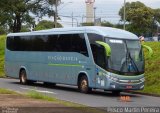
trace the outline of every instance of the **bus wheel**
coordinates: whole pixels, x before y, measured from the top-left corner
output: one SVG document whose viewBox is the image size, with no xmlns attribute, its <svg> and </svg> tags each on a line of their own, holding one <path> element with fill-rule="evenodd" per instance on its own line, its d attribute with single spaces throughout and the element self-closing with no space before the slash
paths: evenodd
<svg viewBox="0 0 160 113">
<path fill-rule="evenodd" d="M 26 71 L 25 70 L 21 70 L 20 73 L 20 83 L 23 84 L 27 84 L 27 78 Z"/>
<path fill-rule="evenodd" d="M 82 76 L 80 79 L 78 87 L 81 93 L 89 93 L 91 90 L 92 89 L 88 87 L 88 78 L 86 76 Z"/>
</svg>

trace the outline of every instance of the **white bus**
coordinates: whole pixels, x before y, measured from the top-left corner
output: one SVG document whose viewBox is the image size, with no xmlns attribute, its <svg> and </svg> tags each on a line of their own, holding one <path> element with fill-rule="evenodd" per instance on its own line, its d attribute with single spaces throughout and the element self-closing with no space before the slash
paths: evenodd
<svg viewBox="0 0 160 113">
<path fill-rule="evenodd" d="M 7 76 L 20 79 L 20 83 L 24 84 L 37 81 L 41 81 L 45 83 L 62 84 L 66 84 L 78 86 L 80 92 L 86 93 L 93 89 L 102 89 L 110 91 L 114 93 L 119 93 L 126 90 L 140 90 L 144 88 L 144 57 L 142 47 L 138 37 L 130 32 L 114 28 L 92 26 L 94 27 L 87 27 L 65 28 L 59 28 L 47 30 L 29 32 L 21 33 L 12 33 L 7 35 L 5 57 L 5 69 Z"/>
</svg>

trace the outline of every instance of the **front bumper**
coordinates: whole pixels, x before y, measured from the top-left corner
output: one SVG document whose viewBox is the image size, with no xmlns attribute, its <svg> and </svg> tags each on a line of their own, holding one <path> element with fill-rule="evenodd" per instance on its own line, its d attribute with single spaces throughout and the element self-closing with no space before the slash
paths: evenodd
<svg viewBox="0 0 160 113">
<path fill-rule="evenodd" d="M 142 82 L 137 83 L 125 82 L 127 83 L 123 82 L 125 83 L 120 82 L 116 81 L 118 82 L 111 80 L 110 79 L 106 85 L 107 89 L 110 90 L 140 90 L 144 89 L 144 82 L 140 81 Z M 127 80 L 130 81 L 132 80 Z"/>
</svg>

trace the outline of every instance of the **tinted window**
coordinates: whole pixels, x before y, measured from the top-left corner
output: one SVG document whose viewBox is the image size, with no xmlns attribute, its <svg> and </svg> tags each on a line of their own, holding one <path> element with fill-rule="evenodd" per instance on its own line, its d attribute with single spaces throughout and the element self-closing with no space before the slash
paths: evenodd
<svg viewBox="0 0 160 113">
<path fill-rule="evenodd" d="M 50 51 L 58 51 L 58 47 L 56 46 L 58 42 L 58 35 L 49 35 L 45 38 L 47 39 L 46 44 L 46 52 L 47 50 Z"/>
<path fill-rule="evenodd" d="M 71 48 L 72 46 L 72 51 L 80 53 L 86 56 L 88 56 L 87 48 L 85 39 L 84 34 L 73 34 L 72 39 L 72 43 Z"/>
<path fill-rule="evenodd" d="M 31 45 L 30 40 L 28 37 L 24 37 L 16 36 L 14 37 L 8 37 L 7 40 L 7 48 L 10 50 L 16 51 L 14 50 L 19 51 L 28 50 L 30 46 L 31 49 Z"/>
<path fill-rule="evenodd" d="M 60 36 L 59 34 L 58 42 L 58 46 L 57 44 L 59 51 L 66 52 L 71 52 L 71 45 L 72 47 L 71 42 L 72 34 L 61 34 Z"/>
<path fill-rule="evenodd" d="M 88 36 L 90 43 L 91 44 L 95 44 L 95 41 L 104 41 L 103 36 L 97 34 L 89 33 Z"/>
<path fill-rule="evenodd" d="M 93 34 L 88 34 L 88 36 L 90 43 L 91 48 L 94 60 L 97 65 L 105 69 L 106 68 L 106 64 L 108 63 L 106 63 L 105 52 L 104 48 L 100 45 L 95 43 L 97 42 L 95 41 L 103 41 L 103 37 L 101 35 Z"/>
<path fill-rule="evenodd" d="M 30 42 L 32 46 L 31 45 L 32 49 L 30 50 L 35 51 L 45 51 L 46 44 L 45 37 L 37 35 L 38 36 L 31 36 L 30 41 Z M 31 49 L 28 49 L 24 51 L 28 51 Z M 29 44 L 28 43 L 28 45 L 29 45 Z"/>
<path fill-rule="evenodd" d="M 14 49 L 14 37 L 7 37 L 7 47 L 8 49 L 13 51 Z"/>
<path fill-rule="evenodd" d="M 22 39 L 18 36 L 16 37 L 14 37 L 14 49 L 16 50 L 20 50 L 20 49 L 22 47 L 22 43 L 21 45 L 23 39 L 21 40 Z M 19 47 L 20 47 L 20 48 L 19 48 Z"/>
<path fill-rule="evenodd" d="M 64 52 L 77 52 L 82 54 L 88 56 L 87 48 L 84 36 L 84 34 L 62 34 L 60 35 L 44 35 L 26 36 L 22 36 L 8 37 L 7 40 L 7 47 L 9 50 L 16 51 L 47 51 Z"/>
</svg>

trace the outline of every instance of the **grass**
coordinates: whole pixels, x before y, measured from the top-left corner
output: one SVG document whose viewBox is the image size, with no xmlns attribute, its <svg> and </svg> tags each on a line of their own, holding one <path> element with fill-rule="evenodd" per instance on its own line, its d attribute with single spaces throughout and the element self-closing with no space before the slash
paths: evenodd
<svg viewBox="0 0 160 113">
<path fill-rule="evenodd" d="M 26 95 L 29 97 L 34 99 L 38 99 L 46 101 L 55 102 L 53 103 L 64 105 L 66 107 L 72 107 L 78 110 L 83 111 L 86 113 L 86 112 L 91 113 L 91 112 L 94 113 L 104 113 L 104 111 L 95 109 L 96 108 L 91 108 L 84 105 L 79 104 L 70 102 L 69 101 L 65 101 L 54 98 L 56 97 L 51 97 L 45 94 L 43 94 L 33 90 L 29 91 Z"/>
<path fill-rule="evenodd" d="M 104 111 L 95 109 L 96 108 L 90 108 L 86 106 L 74 103 L 61 100 L 57 99 L 53 97 L 51 97 L 45 94 L 43 94 L 33 90 L 30 91 L 26 94 L 20 94 L 10 90 L 6 89 L 4 89 L 0 88 L 0 94 L 5 94 L 16 95 L 14 94 L 18 95 L 26 97 L 24 96 L 26 96 L 33 99 L 37 99 L 51 102 L 62 105 L 65 107 L 73 107 L 75 109 L 82 111 L 86 113 L 91 113 L 89 112 L 96 113 L 104 113 Z"/>
<path fill-rule="evenodd" d="M 0 94 L 18 94 L 16 92 L 6 89 L 4 89 L 0 88 Z"/>
<path fill-rule="evenodd" d="M 40 93 L 34 90 L 30 90 L 32 91 L 29 91 L 26 95 L 31 98 L 36 99 L 38 99 L 48 101 L 55 102 L 66 106 L 73 107 L 73 106 L 78 107 L 85 107 L 82 105 L 77 104 L 69 102 L 68 102 L 54 98 L 55 97 L 51 97 L 46 94 Z"/>
<path fill-rule="evenodd" d="M 0 38 L 0 77 L 5 77 L 4 68 L 4 57 L 5 43 L 5 38 L 6 36 L 5 35 L 1 35 Z"/>
<path fill-rule="evenodd" d="M 83 105 L 70 102 L 57 99 L 55 97 L 51 97 L 46 94 L 40 93 L 36 91 L 32 90 L 27 93 L 28 94 L 17 93 L 13 91 L 6 89 L 4 89 L 0 88 L 0 94 L 4 94 L 15 95 L 15 94 L 17 95 L 26 97 L 26 96 L 32 99 L 37 99 L 47 101 L 52 102 L 56 104 L 59 104 L 65 107 L 71 107 L 76 110 L 76 109 L 85 113 L 92 113 L 90 112 L 95 113 L 104 113 L 104 111 L 102 110 L 100 110 L 93 108 L 88 107 Z"/>
<path fill-rule="evenodd" d="M 155 94 L 160 95 L 160 42 L 146 42 L 144 43 L 149 46 L 153 49 L 153 53 L 154 52 L 152 57 L 149 59 L 148 60 L 146 53 L 147 53 L 145 50 L 145 56 L 146 54 L 145 60 L 146 58 L 145 63 L 145 79 L 146 79 L 144 91 L 143 89 L 141 92 L 152 94 Z"/>
<path fill-rule="evenodd" d="M 36 99 L 44 100 L 49 101 L 56 102 L 58 100 L 56 98 L 50 97 L 48 96 L 33 90 L 32 90 L 28 92 L 27 95 L 28 97 Z"/>
</svg>

